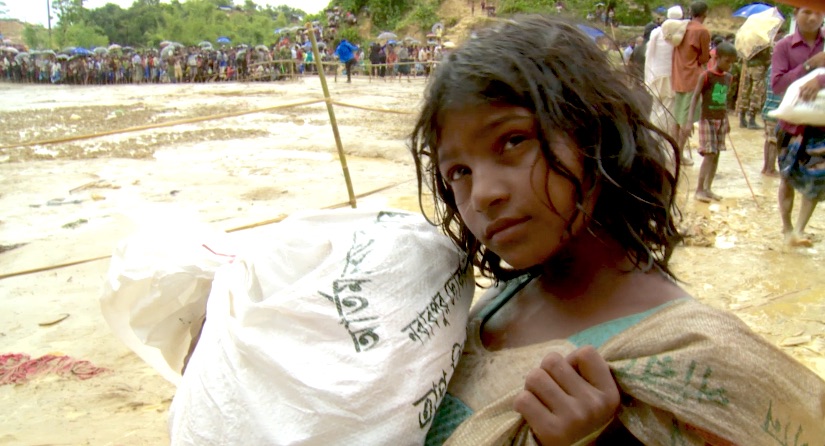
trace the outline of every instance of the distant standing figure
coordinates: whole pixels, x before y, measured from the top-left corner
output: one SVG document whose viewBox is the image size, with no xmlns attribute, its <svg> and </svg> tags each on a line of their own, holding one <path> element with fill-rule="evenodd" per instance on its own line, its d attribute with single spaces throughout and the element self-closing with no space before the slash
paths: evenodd
<svg viewBox="0 0 825 446">
<path fill-rule="evenodd" d="M 351 83 L 351 79 L 352 69 L 356 60 L 355 53 L 358 49 L 358 47 L 352 44 L 345 39 L 342 39 L 337 47 L 335 52 L 338 56 L 340 61 L 344 63 L 347 74 L 347 83 Z"/>
<path fill-rule="evenodd" d="M 700 75 L 690 105 L 689 116 L 693 115 L 694 111 L 701 98 L 701 119 L 699 123 L 700 139 L 699 154 L 704 157 L 700 168 L 695 196 L 697 200 L 703 202 L 718 201 L 722 198 L 713 192 L 711 188 L 718 166 L 720 153 L 726 149 L 725 140 L 729 133 L 730 128 L 727 116 L 727 97 L 731 82 L 730 68 L 737 57 L 736 49 L 728 43 L 722 43 L 717 48 L 717 65 L 712 69 L 708 69 Z M 694 130 L 691 125 L 688 131 Z"/>
<path fill-rule="evenodd" d="M 687 26 L 684 37 L 679 45 L 674 49 L 672 69 L 672 84 L 675 95 L 674 113 L 677 125 L 677 141 L 681 151 L 682 162 L 686 165 L 693 165 L 689 150 L 685 150 L 688 137 L 692 130 L 693 124 L 699 120 L 698 116 L 688 116 L 689 106 L 700 75 L 704 72 L 705 66 L 710 58 L 710 34 L 708 30 L 703 24 L 705 20 L 708 8 L 705 2 L 699 1 L 691 4 L 691 19 Z"/>
<path fill-rule="evenodd" d="M 762 127 L 756 123 L 755 118 L 764 105 L 766 88 L 766 73 L 767 69 L 770 64 L 771 52 L 771 48 L 767 47 L 743 63 L 738 92 L 738 98 L 736 103 L 740 121 L 739 123 L 741 128 L 755 129 L 762 129 Z"/>
<path fill-rule="evenodd" d="M 675 121 L 672 116 L 674 108 L 674 92 L 671 84 L 672 70 L 673 46 L 665 40 L 663 26 L 652 30 L 649 42 L 646 47 L 645 68 L 645 83 L 649 88 L 653 96 L 653 102 L 651 120 L 658 127 L 670 135 L 675 135 Z M 681 20 L 683 16 L 682 8 L 677 5 L 668 9 L 667 14 L 668 20 Z"/>
</svg>

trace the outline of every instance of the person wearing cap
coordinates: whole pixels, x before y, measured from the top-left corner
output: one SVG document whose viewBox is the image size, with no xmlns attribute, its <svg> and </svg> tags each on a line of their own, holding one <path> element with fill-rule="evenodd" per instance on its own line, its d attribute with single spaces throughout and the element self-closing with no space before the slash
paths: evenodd
<svg viewBox="0 0 825 446">
<path fill-rule="evenodd" d="M 663 26 L 658 26 L 651 31 L 649 40 L 646 46 L 644 80 L 653 96 L 653 102 L 651 120 L 657 126 L 671 135 L 675 135 L 675 122 L 672 117 L 674 110 L 674 92 L 671 84 L 672 70 L 673 46 L 664 39 Z M 677 5 L 668 9 L 666 15 L 668 21 L 681 20 L 683 16 L 682 8 Z"/>
</svg>

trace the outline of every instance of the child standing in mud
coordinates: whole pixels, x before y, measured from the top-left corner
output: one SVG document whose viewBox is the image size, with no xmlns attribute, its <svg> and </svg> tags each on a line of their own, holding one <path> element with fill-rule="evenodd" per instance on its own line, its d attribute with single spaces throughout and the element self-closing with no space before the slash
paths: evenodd
<svg viewBox="0 0 825 446">
<path fill-rule="evenodd" d="M 701 115 L 699 123 L 699 145 L 698 152 L 703 158 L 698 177 L 695 199 L 702 202 L 720 201 L 721 197 L 712 191 L 712 186 L 718 166 L 720 152 L 726 150 L 725 140 L 731 131 L 727 114 L 727 99 L 732 77 L 729 71 L 737 56 L 736 49 L 730 43 L 722 42 L 716 46 L 716 63 L 714 67 L 708 69 L 700 75 L 691 102 L 688 116 L 693 116 L 697 103 L 701 102 Z M 693 134 L 693 125 L 688 129 L 689 134 Z"/>
<path fill-rule="evenodd" d="M 435 210 L 424 210 L 496 285 L 479 300 L 471 312 L 463 354 L 436 413 L 421 421 L 429 430 L 427 445 L 574 444 L 769 445 L 784 437 L 811 444 L 825 437 L 825 384 L 815 374 L 758 336 L 736 317 L 697 302 L 679 286 L 665 255 L 678 239 L 676 197 L 680 158 L 677 142 L 650 123 L 635 92 L 627 87 L 594 42 L 574 25 L 557 19 L 530 16 L 501 21 L 458 48 L 433 75 L 411 141 L 421 196 L 428 188 L 435 196 Z"/>
</svg>

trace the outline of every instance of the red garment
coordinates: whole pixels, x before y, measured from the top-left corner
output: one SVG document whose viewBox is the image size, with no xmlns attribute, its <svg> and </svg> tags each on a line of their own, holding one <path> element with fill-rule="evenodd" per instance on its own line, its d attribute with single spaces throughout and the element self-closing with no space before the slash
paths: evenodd
<svg viewBox="0 0 825 446">
<path fill-rule="evenodd" d="M 672 78 L 671 76 L 673 91 L 680 93 L 692 93 L 695 89 L 700 75 L 705 70 L 705 66 L 710 57 L 710 34 L 707 28 L 696 20 L 692 20 L 688 23 L 682 43 L 673 50 Z"/>
</svg>

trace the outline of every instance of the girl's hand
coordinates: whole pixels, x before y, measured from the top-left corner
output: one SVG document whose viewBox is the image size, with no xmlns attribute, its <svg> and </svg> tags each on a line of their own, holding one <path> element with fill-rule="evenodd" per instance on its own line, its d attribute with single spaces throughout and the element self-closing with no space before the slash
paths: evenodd
<svg viewBox="0 0 825 446">
<path fill-rule="evenodd" d="M 619 391 L 606 362 L 591 345 L 574 351 L 566 359 L 557 353 L 552 353 L 543 358 L 540 368 L 530 371 L 527 376 L 524 390 L 514 400 L 514 410 L 522 415 L 538 441 L 544 445 L 571 445 L 604 427 L 611 421 L 620 403 Z"/>
</svg>

